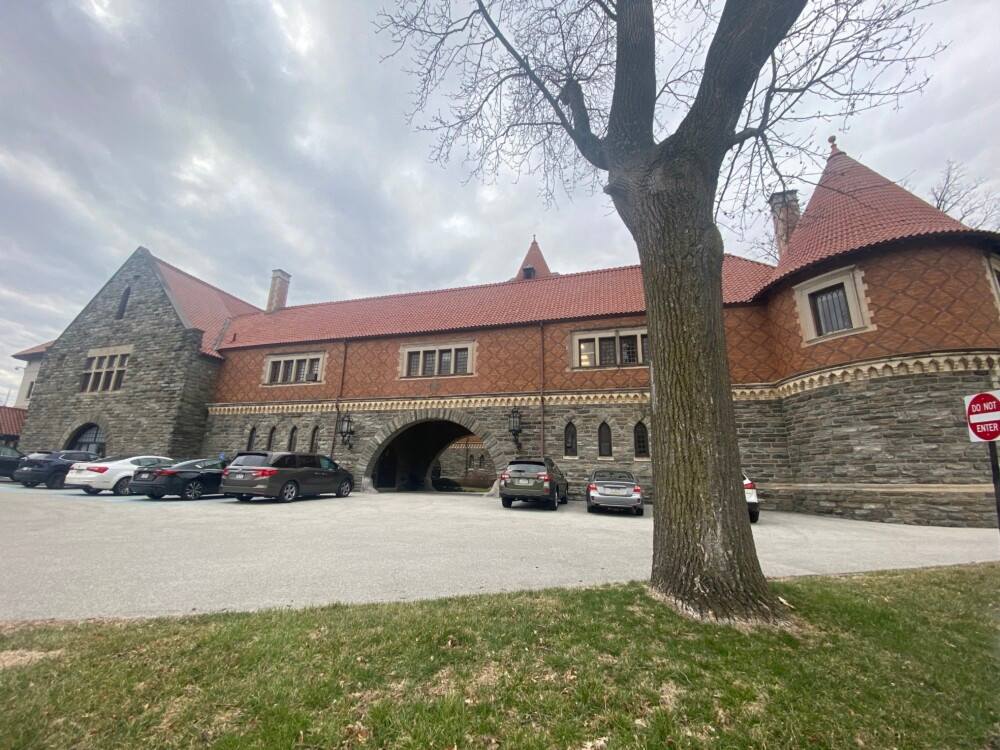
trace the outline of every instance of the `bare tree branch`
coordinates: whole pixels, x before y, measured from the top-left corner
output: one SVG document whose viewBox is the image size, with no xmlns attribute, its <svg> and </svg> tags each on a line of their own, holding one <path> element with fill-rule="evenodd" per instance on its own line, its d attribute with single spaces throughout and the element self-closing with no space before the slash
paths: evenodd
<svg viewBox="0 0 1000 750">
<path fill-rule="evenodd" d="M 1000 229 L 1000 195 L 988 187 L 987 181 L 983 178 L 976 179 L 968 178 L 964 165 L 948 160 L 943 170 L 939 180 L 931 190 L 931 202 L 935 207 L 972 228 L 995 230 Z"/>
</svg>

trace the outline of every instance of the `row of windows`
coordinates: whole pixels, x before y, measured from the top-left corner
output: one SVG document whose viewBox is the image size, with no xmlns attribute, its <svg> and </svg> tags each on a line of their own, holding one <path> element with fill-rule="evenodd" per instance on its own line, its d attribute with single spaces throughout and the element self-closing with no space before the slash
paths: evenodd
<svg viewBox="0 0 1000 750">
<path fill-rule="evenodd" d="M 265 384 L 269 385 L 280 384 L 311 383 L 318 382 L 320 378 L 322 355 L 297 355 L 291 357 L 270 359 L 268 363 Z"/>
<path fill-rule="evenodd" d="M 80 384 L 80 393 L 115 391 L 121 390 L 125 378 L 130 355 L 126 353 L 118 353 L 95 356 L 88 356 L 85 361 L 84 371 L 81 375 Z"/>
<path fill-rule="evenodd" d="M 633 453 L 636 458 L 650 458 L 650 448 L 648 430 L 644 422 L 640 421 L 633 427 Z M 613 457 L 614 449 L 611 430 L 607 422 L 600 422 L 597 432 L 598 456 L 603 457 Z M 576 424 L 570 421 L 564 428 L 564 457 L 578 457 L 578 437 Z"/>
<path fill-rule="evenodd" d="M 255 425 L 250 431 L 247 441 L 246 451 L 259 450 L 272 451 L 285 450 L 292 452 L 299 450 L 299 431 L 297 427 L 292 427 L 283 446 L 277 445 L 277 427 L 272 426 L 261 441 Z M 308 436 L 308 448 L 302 448 L 303 452 L 317 453 L 319 447 L 320 427 L 315 425 Z"/>
<path fill-rule="evenodd" d="M 649 337 L 645 329 L 638 330 L 601 332 L 575 335 L 576 348 L 574 365 L 581 368 L 596 367 L 622 367 L 649 364 Z"/>
<path fill-rule="evenodd" d="M 406 351 L 404 377 L 436 377 L 469 374 L 469 346 Z"/>
</svg>

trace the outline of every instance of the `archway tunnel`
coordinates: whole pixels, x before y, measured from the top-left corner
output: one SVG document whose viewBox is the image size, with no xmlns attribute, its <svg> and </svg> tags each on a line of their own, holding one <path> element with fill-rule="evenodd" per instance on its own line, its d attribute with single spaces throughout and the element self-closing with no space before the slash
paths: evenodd
<svg viewBox="0 0 1000 750">
<path fill-rule="evenodd" d="M 375 489 L 383 491 L 456 491 L 464 489 L 489 489 L 496 477 L 494 462 L 482 439 L 465 426 L 446 420 L 431 420 L 417 423 L 404 428 L 387 440 L 375 458 L 372 473 L 372 482 Z"/>
</svg>

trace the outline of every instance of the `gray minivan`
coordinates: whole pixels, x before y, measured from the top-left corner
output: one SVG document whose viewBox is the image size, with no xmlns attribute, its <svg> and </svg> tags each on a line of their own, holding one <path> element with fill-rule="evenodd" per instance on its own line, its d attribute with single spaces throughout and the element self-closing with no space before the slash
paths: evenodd
<svg viewBox="0 0 1000 750">
<path fill-rule="evenodd" d="M 339 497 L 345 497 L 352 491 L 354 482 L 352 474 L 324 455 L 277 452 L 261 452 L 245 451 L 238 453 L 223 473 L 221 491 L 224 495 L 237 497 L 241 501 L 248 501 L 255 497 L 277 498 L 283 502 L 290 502 L 301 496 L 335 493 Z"/>
</svg>

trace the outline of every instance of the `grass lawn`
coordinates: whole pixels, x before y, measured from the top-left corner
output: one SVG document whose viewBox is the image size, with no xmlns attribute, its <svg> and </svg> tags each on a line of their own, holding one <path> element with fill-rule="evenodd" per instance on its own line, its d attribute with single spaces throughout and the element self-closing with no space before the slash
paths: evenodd
<svg viewBox="0 0 1000 750">
<path fill-rule="evenodd" d="M 274 747 L 539 748 L 971 748 L 1000 747 L 1000 664 L 998 660 L 1000 564 L 777 582 L 778 593 L 796 608 L 797 632 L 746 632 L 684 621 L 653 600 L 639 584 L 386 605 L 344 606 L 140 621 L 0 627 L 0 748 Z"/>
</svg>

